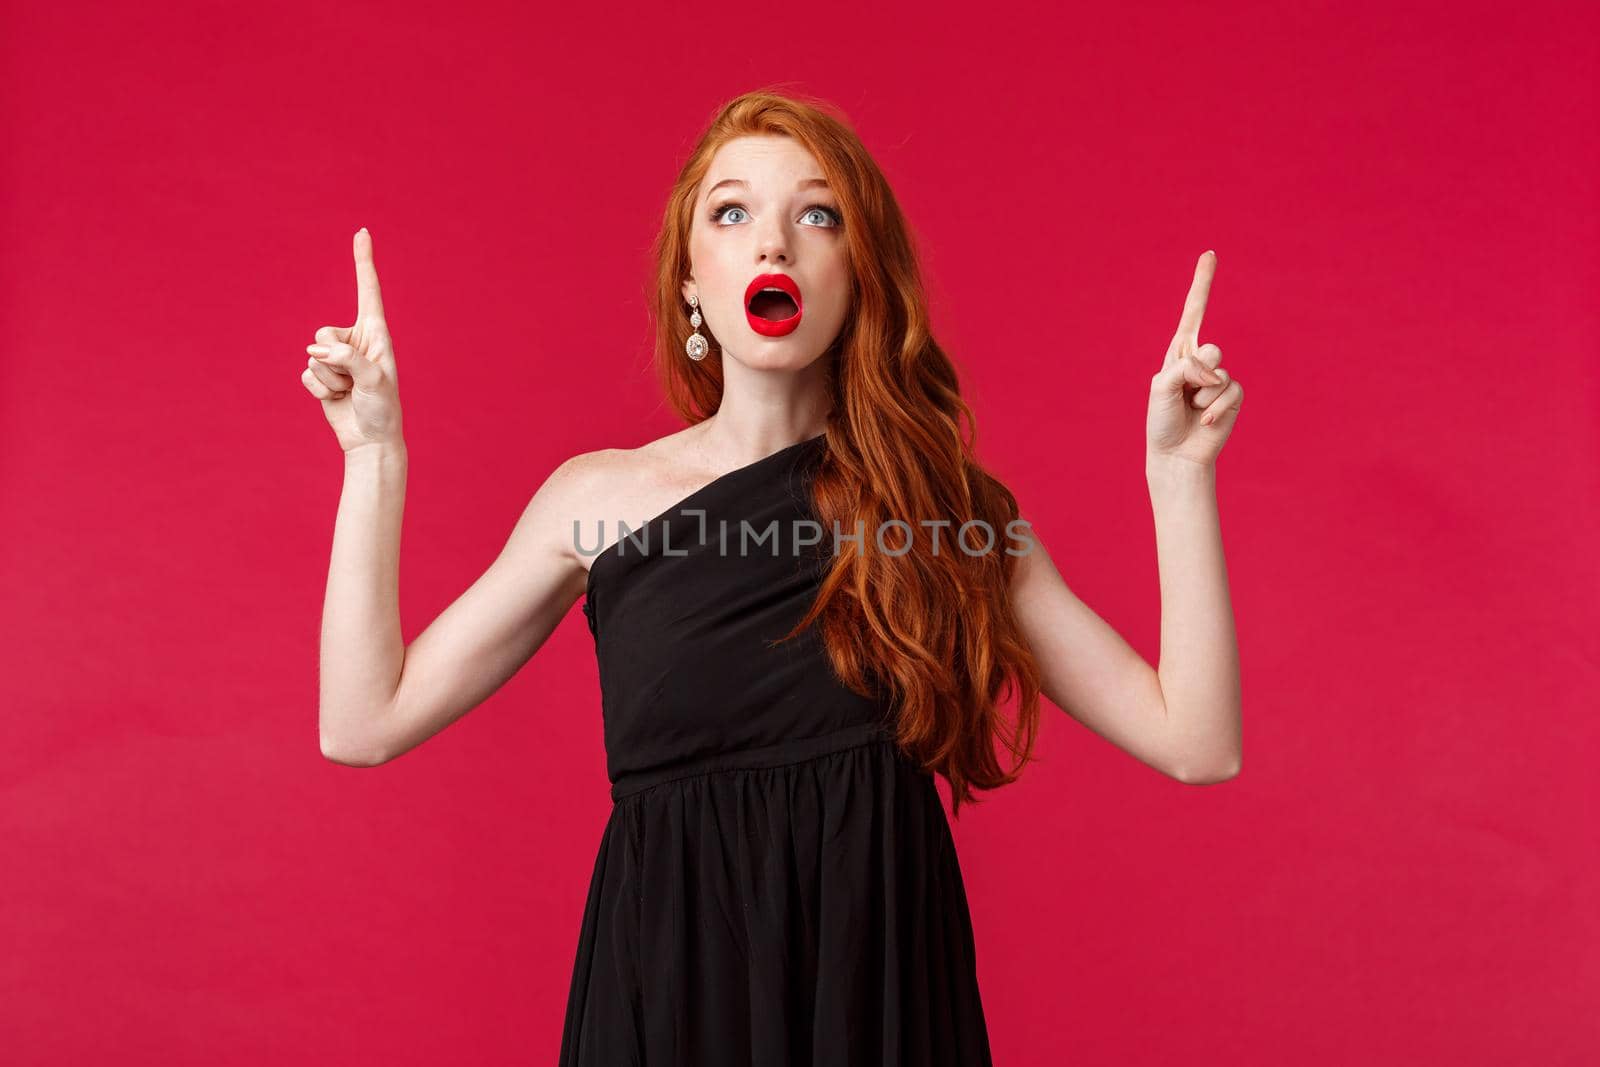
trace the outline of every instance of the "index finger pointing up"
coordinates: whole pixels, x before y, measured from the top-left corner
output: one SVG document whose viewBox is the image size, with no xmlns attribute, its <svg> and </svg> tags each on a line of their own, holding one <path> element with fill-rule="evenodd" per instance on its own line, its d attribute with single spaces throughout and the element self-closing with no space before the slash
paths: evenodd
<svg viewBox="0 0 1600 1067">
<path fill-rule="evenodd" d="M 1216 263 L 1215 251 L 1208 250 L 1199 257 L 1191 287 L 1188 293 L 1177 331 L 1177 336 L 1197 337 L 1205 310 Z"/>
<path fill-rule="evenodd" d="M 373 259 L 371 236 L 363 226 L 354 236 L 354 253 L 358 295 L 358 317 L 383 319 L 383 310 L 378 278 Z"/>
</svg>

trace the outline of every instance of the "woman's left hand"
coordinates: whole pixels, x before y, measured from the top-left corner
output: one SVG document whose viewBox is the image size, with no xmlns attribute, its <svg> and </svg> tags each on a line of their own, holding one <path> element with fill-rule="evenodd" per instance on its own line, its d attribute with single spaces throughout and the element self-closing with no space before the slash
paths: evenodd
<svg viewBox="0 0 1600 1067">
<path fill-rule="evenodd" d="M 1161 368 L 1152 379 L 1147 419 L 1147 458 L 1178 458 L 1204 465 L 1213 464 L 1236 421 L 1244 392 L 1240 383 L 1219 366 L 1222 353 L 1216 344 L 1199 344 L 1198 335 L 1216 265 L 1216 254 L 1209 250 L 1200 256 L 1180 321 Z"/>
</svg>

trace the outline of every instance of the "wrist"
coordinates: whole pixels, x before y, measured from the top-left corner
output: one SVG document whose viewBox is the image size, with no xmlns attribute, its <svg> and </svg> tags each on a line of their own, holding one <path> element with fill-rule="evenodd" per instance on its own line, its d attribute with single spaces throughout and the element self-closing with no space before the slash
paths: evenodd
<svg viewBox="0 0 1600 1067">
<path fill-rule="evenodd" d="M 407 459 L 407 450 L 403 439 L 375 441 L 359 445 L 344 452 L 344 461 L 347 469 L 371 466 L 386 468 L 403 466 Z"/>
<path fill-rule="evenodd" d="M 1169 487 L 1178 488 L 1189 486 L 1210 487 L 1215 483 L 1215 464 L 1208 462 L 1200 462 L 1180 456 L 1151 452 L 1146 455 L 1146 478 L 1152 489 Z"/>
</svg>

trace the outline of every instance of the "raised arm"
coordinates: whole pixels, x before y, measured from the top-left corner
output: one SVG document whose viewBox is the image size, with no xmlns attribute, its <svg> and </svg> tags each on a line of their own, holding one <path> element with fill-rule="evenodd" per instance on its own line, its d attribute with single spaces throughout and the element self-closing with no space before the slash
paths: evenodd
<svg viewBox="0 0 1600 1067">
<path fill-rule="evenodd" d="M 330 630 L 359 626 L 361 618 L 370 618 L 391 643 L 360 651 L 345 669 L 372 677 L 373 685 L 350 707 L 323 705 L 323 754 L 339 763 L 369 767 L 389 761 L 431 738 L 496 692 L 537 652 L 584 591 L 587 573 L 573 549 L 570 518 L 587 487 L 582 456 L 558 466 L 532 497 L 500 552 L 483 574 L 396 655 L 399 621 L 367 614 L 352 606 L 346 617 L 330 592 L 330 615 L 339 615 L 325 625 L 325 642 Z M 384 673 L 391 661 L 397 663 L 394 674 Z M 393 611 L 384 597 L 384 612 Z"/>
<path fill-rule="evenodd" d="M 383 312 L 370 235 L 363 229 L 354 236 L 359 311 L 353 327 L 320 327 L 301 381 L 318 400 L 344 454 L 345 476 L 335 524 L 322 621 L 319 681 L 320 750 L 329 760 L 355 766 L 372 766 L 386 761 L 428 739 L 492 694 L 534 654 L 584 589 L 586 572 L 571 539 L 571 523 L 589 487 L 585 457 L 575 457 L 557 468 L 534 495 L 498 557 L 484 574 L 407 646 L 403 642 L 398 605 L 398 565 L 408 461 L 401 423 L 394 350 Z"/>
<path fill-rule="evenodd" d="M 1092 731 L 1154 768 L 1189 784 L 1210 784 L 1236 777 L 1242 762 L 1241 711 L 1238 652 L 1215 491 L 1215 461 L 1236 420 L 1243 387 L 1218 366 L 1222 354 L 1215 344 L 1199 345 L 1198 333 L 1215 267 L 1215 254 L 1201 255 L 1178 328 L 1161 367 L 1152 379 L 1147 428 L 1146 476 L 1155 523 L 1161 602 L 1160 666 L 1152 668 L 1125 640 L 1068 588 L 1038 537 L 1032 551 L 1019 559 L 1011 588 L 1019 623 L 1040 667 L 1042 694 Z"/>
</svg>

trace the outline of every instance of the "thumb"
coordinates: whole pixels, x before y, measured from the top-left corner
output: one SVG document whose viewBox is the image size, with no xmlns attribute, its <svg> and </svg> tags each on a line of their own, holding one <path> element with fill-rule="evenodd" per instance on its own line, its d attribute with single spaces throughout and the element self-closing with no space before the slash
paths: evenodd
<svg viewBox="0 0 1600 1067">
<path fill-rule="evenodd" d="M 1185 354 L 1174 359 L 1157 373 L 1153 380 L 1153 386 L 1160 390 L 1173 393 L 1180 393 L 1186 384 L 1197 388 L 1221 384 L 1225 381 L 1213 370 L 1191 355 Z"/>
<path fill-rule="evenodd" d="M 361 355 L 350 344 L 336 342 L 329 344 L 314 344 L 307 347 L 308 353 L 323 363 L 351 377 L 355 386 L 371 392 L 384 380 L 385 374 L 374 359 Z"/>
<path fill-rule="evenodd" d="M 336 343 L 349 343 L 354 329 L 350 327 L 339 327 L 326 325 L 317 329 L 314 334 L 315 341 L 320 345 L 330 345 Z"/>
</svg>

